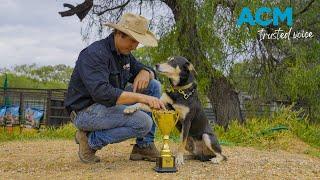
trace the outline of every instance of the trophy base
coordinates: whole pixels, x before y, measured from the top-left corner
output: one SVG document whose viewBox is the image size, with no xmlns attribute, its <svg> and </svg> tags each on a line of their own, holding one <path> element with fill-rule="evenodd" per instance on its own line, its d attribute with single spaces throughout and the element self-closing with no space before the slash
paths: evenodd
<svg viewBox="0 0 320 180">
<path fill-rule="evenodd" d="M 169 168 L 165 168 L 155 167 L 153 168 L 156 172 L 161 173 L 173 173 L 177 172 L 177 168 L 175 167 Z"/>
<path fill-rule="evenodd" d="M 157 166 L 153 168 L 156 172 L 161 173 L 173 173 L 177 172 L 177 168 L 175 166 L 175 157 L 173 156 L 169 156 L 171 157 L 161 157 L 157 158 L 156 165 Z"/>
</svg>

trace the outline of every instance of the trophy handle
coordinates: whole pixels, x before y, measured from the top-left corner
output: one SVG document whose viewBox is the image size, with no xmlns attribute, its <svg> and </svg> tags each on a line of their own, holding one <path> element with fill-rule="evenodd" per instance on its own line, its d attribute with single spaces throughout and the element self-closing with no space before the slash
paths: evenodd
<svg viewBox="0 0 320 180">
<path fill-rule="evenodd" d="M 176 116 L 175 125 L 179 119 L 179 115 L 180 116 L 178 112 L 176 112 Z"/>
<path fill-rule="evenodd" d="M 152 110 L 152 117 L 154 122 L 158 127 L 158 124 L 156 122 L 155 117 L 156 119 L 155 114 L 155 110 Z"/>
</svg>

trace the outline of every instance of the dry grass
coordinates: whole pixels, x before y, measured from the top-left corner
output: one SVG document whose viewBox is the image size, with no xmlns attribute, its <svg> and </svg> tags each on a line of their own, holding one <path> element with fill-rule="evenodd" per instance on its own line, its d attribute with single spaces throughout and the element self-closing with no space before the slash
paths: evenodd
<svg viewBox="0 0 320 180">
<path fill-rule="evenodd" d="M 263 179 L 267 178 L 306 179 L 313 179 L 320 178 L 320 159 L 293 151 L 291 153 L 278 150 L 258 150 L 253 148 L 237 147 L 223 147 L 225 153 L 228 157 L 228 161 L 218 165 L 215 165 L 208 162 L 205 163 L 193 160 L 186 161 L 185 165 L 175 174 L 161 174 L 155 173 L 152 169 L 156 163 L 141 161 L 132 161 L 128 160 L 131 149 L 132 140 L 127 141 L 117 144 L 109 145 L 97 153 L 102 159 L 101 163 L 90 165 L 82 164 L 77 157 L 77 146 L 72 140 L 34 140 L 32 141 L 19 141 L 5 142 L 0 144 L 0 168 L 1 178 L 6 179 L 28 179 L 32 178 L 37 179 L 56 179 L 60 178 L 69 179 L 95 179 L 99 178 L 110 179 L 207 179 L 217 178 L 224 179 Z M 173 150 L 176 151 L 176 144 L 171 144 Z"/>
</svg>

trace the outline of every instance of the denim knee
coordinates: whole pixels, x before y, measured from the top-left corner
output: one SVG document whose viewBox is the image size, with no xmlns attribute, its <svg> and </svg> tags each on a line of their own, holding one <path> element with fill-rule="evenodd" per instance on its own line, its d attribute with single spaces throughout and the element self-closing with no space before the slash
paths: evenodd
<svg viewBox="0 0 320 180">
<path fill-rule="evenodd" d="M 154 79 L 152 79 L 151 81 L 150 79 L 149 86 L 151 89 L 159 89 L 160 91 L 161 87 L 161 84 L 158 80 Z"/>
<path fill-rule="evenodd" d="M 160 98 L 161 94 L 161 84 L 158 80 L 152 79 L 149 83 L 147 93 L 145 94 L 149 94 L 148 95 Z"/>
<path fill-rule="evenodd" d="M 153 121 L 151 117 L 144 112 L 140 111 L 137 111 L 135 114 L 137 118 L 136 117 L 136 122 L 133 128 L 136 130 L 137 134 L 138 137 L 142 137 L 146 135 L 149 131 L 150 133 L 153 123 Z"/>
<path fill-rule="evenodd" d="M 81 118 L 80 117 L 78 114 L 74 121 L 73 124 L 74 122 L 75 127 L 81 130 L 85 130 L 86 128 L 85 129 L 86 125 L 86 122 Z"/>
</svg>

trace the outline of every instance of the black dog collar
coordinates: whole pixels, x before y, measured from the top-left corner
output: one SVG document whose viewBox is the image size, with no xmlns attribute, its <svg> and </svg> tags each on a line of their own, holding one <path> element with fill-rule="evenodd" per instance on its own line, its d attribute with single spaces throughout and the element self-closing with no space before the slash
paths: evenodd
<svg viewBox="0 0 320 180">
<path fill-rule="evenodd" d="M 193 88 L 193 83 L 191 83 L 189 84 L 184 86 L 176 87 L 171 86 L 169 90 L 168 88 L 167 91 L 168 93 L 173 92 L 177 92 L 182 95 L 183 95 L 184 99 L 187 99 L 195 92 L 196 88 Z M 184 91 L 189 89 L 192 88 L 192 90 L 188 92 Z"/>
</svg>

